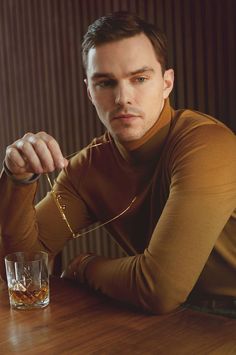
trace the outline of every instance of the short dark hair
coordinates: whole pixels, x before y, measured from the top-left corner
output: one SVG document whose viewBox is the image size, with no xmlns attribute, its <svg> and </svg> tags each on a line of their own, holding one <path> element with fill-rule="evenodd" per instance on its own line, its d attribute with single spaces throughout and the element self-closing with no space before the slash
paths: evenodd
<svg viewBox="0 0 236 355">
<path fill-rule="evenodd" d="M 156 54 L 157 58 L 160 63 L 163 74 L 167 68 L 167 43 L 165 34 L 158 27 L 143 20 L 136 15 L 125 11 L 121 11 L 119 12 L 115 12 L 107 16 L 99 18 L 88 27 L 88 31 L 84 36 L 82 46 L 82 53 L 84 69 L 87 70 L 87 59 L 89 50 L 105 43 L 111 42 L 130 37 L 143 33 L 148 37 L 152 44 Z"/>
</svg>

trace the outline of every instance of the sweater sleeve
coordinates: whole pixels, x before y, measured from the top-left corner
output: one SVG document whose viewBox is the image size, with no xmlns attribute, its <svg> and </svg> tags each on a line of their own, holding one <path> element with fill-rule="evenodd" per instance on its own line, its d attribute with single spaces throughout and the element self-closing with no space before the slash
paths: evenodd
<svg viewBox="0 0 236 355">
<path fill-rule="evenodd" d="M 37 226 L 34 222 L 35 218 L 35 212 L 33 207 L 33 203 L 37 187 L 37 183 L 25 185 L 14 182 L 8 177 L 4 171 L 2 171 L 0 181 L 0 193 L 1 197 L 0 212 L 1 240 L 1 247 L 0 251 L 1 255 L 1 275 L 4 276 L 4 256 L 10 252 L 34 249 L 45 250 L 45 246 L 35 237 L 38 233 Z M 28 238 L 30 234 L 33 238 Z"/>
<path fill-rule="evenodd" d="M 187 135 L 183 135 L 182 139 L 176 144 L 169 162 L 170 180 L 170 193 L 160 218 L 155 227 L 149 244 L 142 254 L 134 256 L 111 260 L 102 258 L 95 259 L 87 265 L 86 276 L 89 284 L 93 287 L 116 299 L 130 303 L 151 312 L 159 314 L 174 310 L 184 302 L 196 283 L 204 267 L 215 244 L 236 206 L 236 143 L 235 136 L 224 128 L 217 125 L 206 125 L 193 130 Z"/>
<path fill-rule="evenodd" d="M 4 256 L 9 253 L 17 251 L 24 251 L 43 250 L 49 253 L 51 259 L 61 250 L 65 244 L 73 236 L 62 217 L 59 211 L 51 192 L 48 192 L 44 199 L 35 206 L 34 202 L 37 189 L 37 182 L 30 184 L 20 184 L 13 181 L 2 171 L 0 179 L 0 193 L 1 197 L 0 212 L 0 233 L 1 237 L 0 244 L 0 255 L 1 259 L 0 272 L 3 277 L 5 272 L 4 263 Z M 85 203 L 78 193 L 76 189 L 70 181 L 67 170 L 60 173 L 54 185 L 54 190 L 59 197 L 62 208 L 73 231 L 78 232 L 81 228 L 85 227 L 93 222 L 90 214 Z"/>
</svg>

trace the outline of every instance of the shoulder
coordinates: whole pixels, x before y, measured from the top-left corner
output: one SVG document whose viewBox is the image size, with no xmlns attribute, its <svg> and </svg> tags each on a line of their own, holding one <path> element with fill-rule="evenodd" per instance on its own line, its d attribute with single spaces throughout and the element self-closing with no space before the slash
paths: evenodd
<svg viewBox="0 0 236 355">
<path fill-rule="evenodd" d="M 173 118 L 173 123 L 170 134 L 171 141 L 177 146 L 184 148 L 197 146 L 202 147 L 211 147 L 215 150 L 220 149 L 228 149 L 232 150 L 232 152 L 236 153 L 236 137 L 234 133 L 226 126 L 218 120 L 210 116 L 200 112 L 189 110 L 181 110 L 177 111 L 174 111 Z"/>
<path fill-rule="evenodd" d="M 236 183 L 236 137 L 233 132 L 222 123 L 210 116 L 189 110 L 185 110 L 174 117 L 173 126 L 171 131 L 168 145 L 169 167 L 173 175 L 183 178 L 183 176 L 187 177 L 196 184 L 206 182 L 211 184 L 216 183 L 220 184 L 223 181 L 230 181 Z"/>
</svg>

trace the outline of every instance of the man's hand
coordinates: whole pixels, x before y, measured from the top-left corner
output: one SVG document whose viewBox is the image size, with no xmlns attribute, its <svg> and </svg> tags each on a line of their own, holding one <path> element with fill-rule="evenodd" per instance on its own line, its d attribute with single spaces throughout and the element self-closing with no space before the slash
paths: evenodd
<svg viewBox="0 0 236 355">
<path fill-rule="evenodd" d="M 85 269 L 89 262 L 93 260 L 95 258 L 98 256 L 92 253 L 87 253 L 89 254 L 81 254 L 73 259 L 69 264 L 66 269 L 62 272 L 61 277 L 62 278 L 66 278 L 70 279 L 77 280 L 83 283 L 85 277 L 84 272 L 85 274 Z"/>
<path fill-rule="evenodd" d="M 58 143 L 53 137 L 49 135 L 45 132 L 40 132 L 35 134 L 31 133 L 26 133 L 23 137 L 7 147 L 6 151 L 5 162 L 6 166 L 15 177 L 20 179 L 23 178 L 28 178 L 34 174 L 38 174 L 51 172 L 57 169 L 61 169 L 67 166 L 68 162 L 63 156 Z"/>
</svg>

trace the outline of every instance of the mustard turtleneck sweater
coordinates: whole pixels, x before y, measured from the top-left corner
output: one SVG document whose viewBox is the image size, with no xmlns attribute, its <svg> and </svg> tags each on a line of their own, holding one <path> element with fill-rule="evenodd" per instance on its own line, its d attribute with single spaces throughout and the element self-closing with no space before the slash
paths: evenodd
<svg viewBox="0 0 236 355">
<path fill-rule="evenodd" d="M 130 256 L 117 259 L 95 258 L 87 265 L 86 276 L 89 285 L 116 299 L 127 302 L 155 313 L 161 313 L 173 310 L 185 301 L 190 293 L 236 296 L 236 284 L 235 279 L 236 261 L 236 140 L 234 134 L 221 123 L 209 116 L 188 110 L 174 111 L 166 100 L 162 113 L 154 126 L 138 141 L 123 146 L 113 140 L 108 133 L 93 140 L 91 144 L 71 159 L 68 167 L 59 174 L 54 188 L 60 195 L 60 204 L 66 206 L 64 210 L 72 228 L 76 232 L 98 221 L 105 222 L 118 215 L 129 206 L 128 210 L 118 218 L 106 225 L 107 230 Z M 54 255 L 62 249 L 71 234 L 62 218 L 50 193 L 34 208 L 33 202 L 37 184 L 25 185 L 14 184 L 3 172 L 0 181 L 1 204 L 0 209 L 0 221 L 2 237 L 1 255 L 17 250 L 45 250 Z"/>
</svg>

